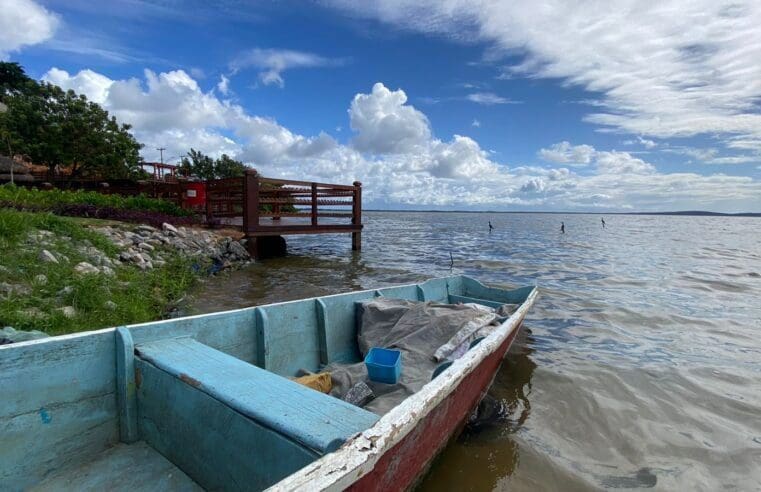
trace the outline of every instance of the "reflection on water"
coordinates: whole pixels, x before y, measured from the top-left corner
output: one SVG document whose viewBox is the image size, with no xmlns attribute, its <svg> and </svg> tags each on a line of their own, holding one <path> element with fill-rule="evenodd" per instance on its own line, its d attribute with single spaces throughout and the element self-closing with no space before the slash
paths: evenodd
<svg viewBox="0 0 761 492">
<path fill-rule="evenodd" d="M 532 214 L 384 213 L 369 212 L 366 219 L 362 254 L 351 254 L 349 236 L 288 237 L 290 257 L 270 260 L 207 282 L 198 292 L 194 309 L 204 312 L 410 282 L 452 274 L 468 274 L 486 282 L 509 285 L 539 284 L 542 293 L 494 383 L 490 395 L 504 404 L 506 414 L 492 422 L 461 434 L 439 458 L 420 487 L 424 490 L 585 490 L 601 488 L 637 488 L 714 490 L 723 488 L 758 489 L 761 479 L 761 308 L 761 220 L 749 218 L 632 216 L 606 216 L 607 229 L 601 230 L 599 216 Z M 559 235 L 559 220 L 565 221 L 566 235 Z M 497 229 L 488 234 L 488 219 Z"/>
</svg>

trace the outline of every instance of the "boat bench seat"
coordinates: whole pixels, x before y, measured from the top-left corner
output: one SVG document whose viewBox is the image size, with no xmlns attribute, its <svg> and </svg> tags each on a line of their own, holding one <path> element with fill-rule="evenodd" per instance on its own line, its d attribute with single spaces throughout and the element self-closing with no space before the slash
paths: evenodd
<svg viewBox="0 0 761 492">
<path fill-rule="evenodd" d="M 379 419 L 377 415 L 338 399 L 311 389 L 214 349 L 191 338 L 174 338 L 137 345 L 136 350 L 138 357 L 224 404 L 261 425 L 289 438 L 322 455 L 337 449 L 352 436 L 372 426 Z"/>
</svg>

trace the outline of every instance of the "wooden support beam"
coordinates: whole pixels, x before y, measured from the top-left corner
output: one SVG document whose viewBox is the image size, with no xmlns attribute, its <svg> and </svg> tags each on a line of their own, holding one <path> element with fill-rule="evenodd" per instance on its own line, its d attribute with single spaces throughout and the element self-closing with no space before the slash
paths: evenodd
<svg viewBox="0 0 761 492">
<path fill-rule="evenodd" d="M 312 182 L 311 187 L 311 222 L 313 227 L 318 225 L 317 219 L 318 221 L 318 212 L 317 207 L 318 209 L 317 192 L 317 184 Z"/>
<path fill-rule="evenodd" d="M 354 191 L 352 205 L 352 225 L 359 226 L 360 230 L 352 233 L 352 251 L 361 251 L 361 231 L 362 223 L 361 212 L 362 208 L 361 203 L 361 198 L 362 184 L 358 180 L 353 183 L 354 187 Z"/>
<path fill-rule="evenodd" d="M 245 171 L 243 187 L 244 193 L 243 218 L 243 232 L 246 233 L 257 228 L 259 224 L 259 178 L 256 169 L 249 169 Z"/>
</svg>

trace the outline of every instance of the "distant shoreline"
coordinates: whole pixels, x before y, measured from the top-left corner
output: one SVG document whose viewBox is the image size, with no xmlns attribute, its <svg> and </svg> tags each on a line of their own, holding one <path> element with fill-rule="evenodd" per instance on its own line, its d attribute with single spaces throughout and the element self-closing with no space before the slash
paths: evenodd
<svg viewBox="0 0 761 492">
<path fill-rule="evenodd" d="M 485 214 L 542 214 L 585 215 L 654 215 L 659 216 L 663 215 L 676 216 L 708 216 L 731 217 L 761 217 L 761 212 L 757 213 L 748 212 L 738 213 L 727 213 L 704 211 L 684 211 L 662 212 L 570 212 L 548 211 L 480 211 L 456 210 L 415 210 L 393 209 L 363 209 L 367 212 L 417 213 L 462 213 Z"/>
</svg>

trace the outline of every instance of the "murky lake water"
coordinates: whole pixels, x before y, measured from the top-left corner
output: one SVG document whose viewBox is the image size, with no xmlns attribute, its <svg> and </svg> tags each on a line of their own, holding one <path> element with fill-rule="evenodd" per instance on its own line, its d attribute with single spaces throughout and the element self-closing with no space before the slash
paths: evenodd
<svg viewBox="0 0 761 492">
<path fill-rule="evenodd" d="M 470 275 L 488 283 L 515 285 L 538 284 L 542 292 L 495 381 L 490 394 L 503 401 L 509 413 L 504 420 L 464 434 L 446 449 L 420 487 L 424 490 L 583 490 L 605 488 L 652 488 L 656 490 L 761 490 L 761 219 L 745 218 L 646 216 L 608 216 L 604 231 L 596 215 L 417 213 L 366 212 L 362 254 L 351 254 L 349 235 L 288 237 L 290 257 L 266 261 L 211 281 L 200 288 L 194 310 L 205 312 L 423 280 L 453 273 Z M 558 234 L 561 219 L 566 223 L 566 235 Z M 497 228 L 488 234 L 487 220 Z M 450 272 L 450 251 L 455 261 Z"/>
</svg>

